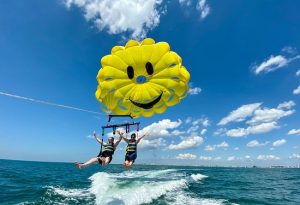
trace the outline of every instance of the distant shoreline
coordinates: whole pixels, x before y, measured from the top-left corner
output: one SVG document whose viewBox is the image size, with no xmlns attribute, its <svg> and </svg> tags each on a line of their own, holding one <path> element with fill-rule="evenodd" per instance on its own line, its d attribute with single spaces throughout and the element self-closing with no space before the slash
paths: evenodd
<svg viewBox="0 0 300 205">
<path fill-rule="evenodd" d="M 273 169 L 290 169 L 294 168 L 296 169 L 300 168 L 299 165 L 295 166 L 286 166 L 280 165 L 262 166 L 221 166 L 213 166 L 195 165 L 185 165 L 167 164 L 138 164 L 138 163 L 135 165 L 142 166 L 164 166 L 183 167 L 191 167 L 196 168 L 194 167 L 209 168 L 254 168 L 261 169 L 259 168 L 266 169 L 264 168 Z M 11 159 L 4 159 L 0 158 L 0 161 L 15 161 L 24 162 L 43 163 L 55 163 L 68 164 L 72 164 L 75 162 L 66 162 L 48 161 L 39 161 L 29 160 Z M 110 163 L 113 165 L 121 165 L 123 164 Z"/>
</svg>

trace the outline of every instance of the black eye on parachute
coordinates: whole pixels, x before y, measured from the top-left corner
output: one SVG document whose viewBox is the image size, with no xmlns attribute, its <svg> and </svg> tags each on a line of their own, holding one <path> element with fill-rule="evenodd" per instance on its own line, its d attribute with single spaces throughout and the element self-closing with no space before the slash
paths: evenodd
<svg viewBox="0 0 300 205">
<path fill-rule="evenodd" d="M 154 71 L 153 68 L 152 64 L 149 62 L 147 62 L 145 66 L 146 68 L 147 73 L 150 75 L 152 75 Z"/>
<path fill-rule="evenodd" d="M 129 79 L 132 79 L 134 76 L 134 70 L 132 66 L 128 66 L 127 69 L 127 74 Z"/>
</svg>

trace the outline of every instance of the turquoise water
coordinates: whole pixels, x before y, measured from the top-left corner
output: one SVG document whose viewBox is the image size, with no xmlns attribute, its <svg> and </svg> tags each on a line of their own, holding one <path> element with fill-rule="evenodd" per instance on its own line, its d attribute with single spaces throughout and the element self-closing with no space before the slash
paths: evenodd
<svg viewBox="0 0 300 205">
<path fill-rule="evenodd" d="M 160 205 L 171 204 L 196 204 L 194 205 L 216 204 L 300 204 L 300 169 L 290 169 L 280 168 L 276 169 L 248 168 L 217 168 L 199 167 L 159 166 L 137 165 L 131 170 L 125 172 L 121 165 L 111 165 L 105 168 L 95 165 L 84 170 L 78 170 L 70 163 L 53 163 L 0 160 L 0 204 L 107 204 L 114 205 L 124 204 L 128 205 L 143 204 L 156 204 Z"/>
</svg>

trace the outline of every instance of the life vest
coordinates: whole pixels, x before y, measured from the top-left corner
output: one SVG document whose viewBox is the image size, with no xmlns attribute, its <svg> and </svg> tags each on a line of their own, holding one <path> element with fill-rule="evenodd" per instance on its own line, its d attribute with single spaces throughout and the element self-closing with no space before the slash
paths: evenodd
<svg viewBox="0 0 300 205">
<path fill-rule="evenodd" d="M 137 151 L 137 146 L 136 141 L 132 141 L 130 140 L 127 146 L 126 152 L 128 153 L 132 153 Z"/>
<path fill-rule="evenodd" d="M 107 142 L 106 146 L 105 144 L 103 150 L 102 152 L 109 152 L 114 153 L 114 144 L 109 142 L 108 144 Z"/>
</svg>

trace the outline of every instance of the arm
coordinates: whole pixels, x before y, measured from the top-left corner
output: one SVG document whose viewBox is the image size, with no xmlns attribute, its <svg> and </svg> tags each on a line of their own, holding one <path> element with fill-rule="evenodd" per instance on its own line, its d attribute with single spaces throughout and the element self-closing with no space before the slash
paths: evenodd
<svg viewBox="0 0 300 205">
<path fill-rule="evenodd" d="M 107 143 L 102 142 L 102 140 L 97 137 L 95 132 L 94 131 L 93 135 L 97 142 L 104 145 Z"/>
<path fill-rule="evenodd" d="M 141 140 L 142 139 L 146 136 L 149 135 L 149 132 L 146 132 L 145 134 L 140 137 L 137 141 L 137 145 Z"/>
<path fill-rule="evenodd" d="M 129 141 L 125 136 L 124 138 L 124 133 L 123 133 L 118 130 L 117 131 L 117 132 L 120 136 L 120 138 L 119 140 L 122 141 L 120 139 L 124 139 L 125 142 L 128 143 L 129 143 Z"/>
<path fill-rule="evenodd" d="M 116 148 L 121 141 L 122 139 L 122 137 L 118 137 L 120 138 L 115 142 L 117 143 L 114 143 L 114 149 L 116 149 Z"/>
</svg>

